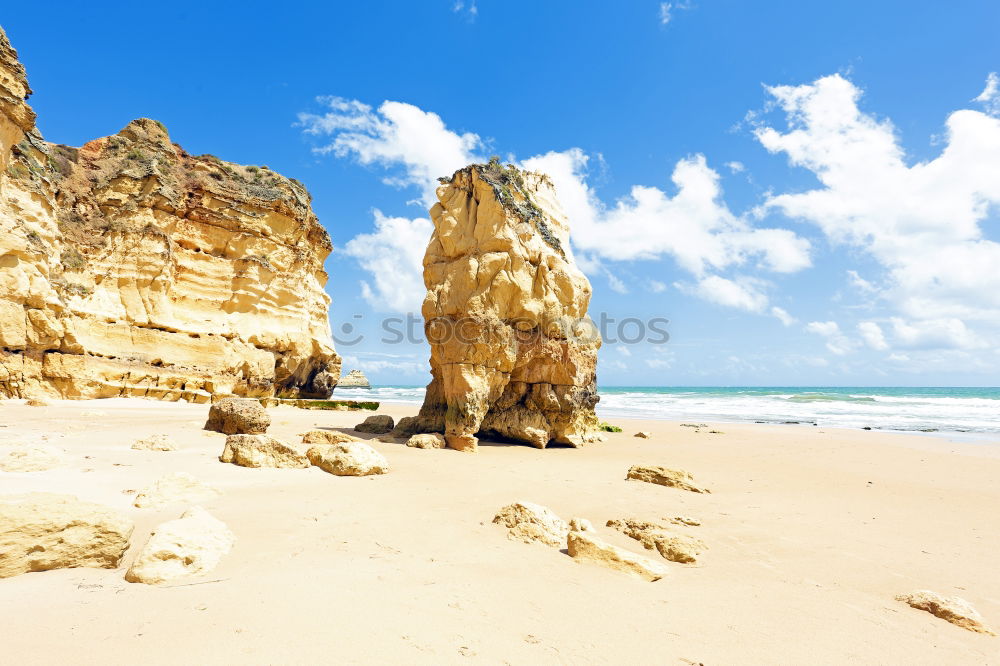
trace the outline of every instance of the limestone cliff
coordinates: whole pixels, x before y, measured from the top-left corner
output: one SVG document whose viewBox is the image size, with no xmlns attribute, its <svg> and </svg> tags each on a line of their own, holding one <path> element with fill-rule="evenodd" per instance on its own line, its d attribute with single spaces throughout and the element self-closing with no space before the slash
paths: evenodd
<svg viewBox="0 0 1000 666">
<path fill-rule="evenodd" d="M 460 169 L 437 190 L 439 201 L 430 211 L 435 229 L 424 258 L 424 280 L 428 290 L 422 309 L 431 346 L 431 379 L 421 412 L 413 426 L 419 430 L 444 432 L 449 447 L 475 451 L 478 433 L 524 441 L 543 448 L 552 441 L 577 446 L 599 438 L 594 408 L 597 402 L 595 366 L 601 339 L 587 313 L 592 288 L 571 257 L 567 222 L 547 177 L 493 162 Z"/>
<path fill-rule="evenodd" d="M 211 392 L 258 396 L 328 397 L 340 374 L 340 359 L 334 351 L 330 330 L 323 263 L 333 246 L 311 209 L 309 195 L 302 185 L 261 167 L 233 165 L 209 155 L 193 156 L 171 142 L 163 125 L 147 118 L 133 121 L 118 133 L 75 148 L 45 142 L 36 130 L 25 73 L 5 35 L 0 30 L 0 396 L 13 397 L 42 394 L 73 398 L 145 396 L 167 399 L 207 400 Z"/>
<path fill-rule="evenodd" d="M 369 380 L 367 378 L 361 370 L 354 369 L 342 377 L 338 383 L 338 387 L 351 388 L 371 388 Z"/>
</svg>

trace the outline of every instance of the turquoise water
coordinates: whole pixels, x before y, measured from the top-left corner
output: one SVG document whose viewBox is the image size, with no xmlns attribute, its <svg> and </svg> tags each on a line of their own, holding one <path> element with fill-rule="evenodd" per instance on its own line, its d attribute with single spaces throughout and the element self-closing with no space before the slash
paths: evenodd
<svg viewBox="0 0 1000 666">
<path fill-rule="evenodd" d="M 929 387 L 601 387 L 597 414 L 604 419 L 619 417 L 693 421 L 754 422 L 856 428 L 991 437 L 1000 434 L 1000 387 L 979 388 Z M 336 389 L 335 397 L 366 397 L 385 401 L 419 404 L 423 401 L 424 388 L 411 386 L 378 386 L 371 389 Z"/>
</svg>

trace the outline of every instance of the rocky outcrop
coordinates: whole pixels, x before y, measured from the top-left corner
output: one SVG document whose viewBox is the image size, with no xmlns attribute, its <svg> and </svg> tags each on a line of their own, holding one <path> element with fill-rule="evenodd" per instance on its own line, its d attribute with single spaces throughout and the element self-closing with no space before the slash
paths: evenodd
<svg viewBox="0 0 1000 666">
<path fill-rule="evenodd" d="M 613 528 L 638 541 L 648 550 L 655 550 L 666 560 L 681 563 L 697 563 L 698 555 L 708 548 L 702 541 L 671 530 L 665 526 L 657 523 L 629 518 L 606 521 L 606 525 Z"/>
<path fill-rule="evenodd" d="M 569 555 L 579 561 L 586 561 L 629 574 L 650 581 L 657 581 L 669 572 L 664 565 L 639 555 L 630 552 L 597 538 L 592 532 L 576 531 L 570 531 L 567 537 L 567 550 Z"/>
<path fill-rule="evenodd" d="M 338 431 L 314 429 L 306 432 L 303 436 L 302 443 L 311 445 L 320 444 L 336 444 L 353 441 L 360 441 L 359 438 Z"/>
<path fill-rule="evenodd" d="M 262 434 L 266 432 L 271 422 L 270 416 L 262 405 L 257 400 L 230 398 L 219 401 L 209 408 L 209 416 L 203 429 L 232 435 L 237 434 Z"/>
<path fill-rule="evenodd" d="M 969 602 L 959 597 L 944 597 L 930 590 L 919 590 L 912 593 L 897 596 L 896 599 L 905 603 L 916 609 L 926 611 L 938 617 L 958 626 L 971 631 L 991 635 L 996 635 L 994 631 L 986 625 L 982 616 Z"/>
<path fill-rule="evenodd" d="M 628 469 L 627 480 L 636 480 L 664 486 L 677 488 L 698 493 L 711 493 L 709 489 L 697 483 L 691 474 L 683 470 L 676 470 L 660 466 L 636 465 Z"/>
<path fill-rule="evenodd" d="M 586 314 L 592 289 L 571 255 L 567 220 L 557 202 L 553 186 L 545 176 L 492 162 L 459 170 L 436 191 L 439 201 L 430 211 L 435 228 L 424 259 L 424 280 L 428 290 L 422 309 L 431 350 L 431 379 L 419 417 L 418 432 L 443 432 L 451 448 L 475 451 L 479 433 L 527 442 L 541 448 L 554 441 L 575 446 L 599 439 L 594 408 L 597 401 L 595 365 L 601 337 Z"/>
<path fill-rule="evenodd" d="M 369 381 L 362 371 L 357 369 L 351 371 L 346 375 L 341 377 L 337 385 L 338 387 L 347 388 L 371 388 Z"/>
<path fill-rule="evenodd" d="M 235 542 L 235 537 L 225 524 L 212 516 L 203 508 L 196 506 L 185 512 L 180 518 L 163 523 L 157 526 L 127 572 L 125 578 L 129 582 L 156 585 L 177 579 L 207 573 L 215 568 L 223 556 L 230 551 Z"/>
<path fill-rule="evenodd" d="M 26 495 L 0 497 L 0 578 L 31 572 L 78 567 L 116 568 L 126 550 L 134 527 L 133 522 L 121 512 L 98 504 L 82 501 L 73 496 L 44 493 L 34 493 Z"/>
<path fill-rule="evenodd" d="M 339 476 L 363 476 L 383 474 L 389 472 L 389 464 L 385 458 L 368 444 L 358 441 L 348 441 L 335 444 L 313 446 L 306 453 L 311 464 L 331 474 Z"/>
<path fill-rule="evenodd" d="M 339 378 L 340 362 L 331 339 L 323 263 L 333 246 L 311 209 L 309 195 L 302 185 L 262 167 L 234 165 L 209 155 L 192 156 L 171 140 L 162 124 L 150 119 L 136 119 L 115 135 L 93 140 L 78 148 L 45 142 L 36 129 L 25 72 L 4 34 L 0 33 L 0 397 L 50 396 L 68 398 L 139 396 L 170 400 L 208 401 L 210 394 L 299 397 L 328 397 Z"/>
<path fill-rule="evenodd" d="M 304 452 L 293 446 L 272 437 L 265 435 L 238 434 L 227 437 L 223 452 L 219 457 L 220 462 L 231 463 L 240 466 L 255 468 L 302 468 L 309 467 L 310 463 Z"/>
<path fill-rule="evenodd" d="M 523 541 L 527 543 L 538 542 L 555 547 L 560 547 L 565 543 L 567 534 L 570 528 L 568 524 L 552 511 L 544 506 L 529 502 L 519 501 L 504 507 L 495 515 L 492 522 L 508 528 L 508 538 Z"/>
</svg>

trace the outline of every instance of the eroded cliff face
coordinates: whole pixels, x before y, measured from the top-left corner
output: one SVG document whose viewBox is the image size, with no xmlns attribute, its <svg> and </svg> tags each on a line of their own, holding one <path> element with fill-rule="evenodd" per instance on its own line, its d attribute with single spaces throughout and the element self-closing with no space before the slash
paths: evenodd
<svg viewBox="0 0 1000 666">
<path fill-rule="evenodd" d="M 594 407 L 597 402 L 595 366 L 601 339 L 587 312 L 592 288 L 571 257 L 566 218 L 558 204 L 553 187 L 545 176 L 494 163 L 463 168 L 437 190 L 439 202 L 430 210 L 435 229 L 424 259 L 424 280 L 428 290 L 422 309 L 431 346 L 432 380 L 415 427 L 419 430 L 444 432 L 449 447 L 475 451 L 478 433 L 528 442 L 540 448 L 554 441 L 575 446 L 599 439 Z"/>
<path fill-rule="evenodd" d="M 118 133 L 75 148 L 45 142 L 35 128 L 25 73 L 5 35 L 0 33 L 0 396 L 19 397 L 42 394 L 71 398 L 142 396 L 170 399 L 207 400 L 212 392 L 256 396 L 327 397 L 340 376 L 340 361 L 331 339 L 323 263 L 333 246 L 310 208 L 310 197 L 302 185 L 261 167 L 233 165 L 209 155 L 192 156 L 172 142 L 160 122 L 136 119 Z"/>
</svg>

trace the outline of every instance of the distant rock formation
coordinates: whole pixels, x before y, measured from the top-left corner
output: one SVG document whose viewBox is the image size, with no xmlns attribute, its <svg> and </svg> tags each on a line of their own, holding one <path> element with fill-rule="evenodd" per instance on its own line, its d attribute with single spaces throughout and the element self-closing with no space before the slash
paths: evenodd
<svg viewBox="0 0 1000 666">
<path fill-rule="evenodd" d="M 134 120 L 116 134 L 76 148 L 45 142 L 35 127 L 35 114 L 25 101 L 30 93 L 25 72 L 5 34 L 0 30 L 0 397 L 92 398 L 130 396 L 207 401 L 211 393 L 228 393 L 247 396 L 328 397 L 340 374 L 340 362 L 331 338 L 323 263 L 333 247 L 310 207 L 310 196 L 301 184 L 262 167 L 234 165 L 209 155 L 193 156 L 171 142 L 164 125 L 149 119 Z"/>
<path fill-rule="evenodd" d="M 431 347 L 431 379 L 419 417 L 413 424 L 413 432 L 443 432 L 450 448 L 475 451 L 478 433 L 528 442 L 540 448 L 554 442 L 577 446 L 600 439 L 594 409 L 597 400 L 595 367 L 601 339 L 587 313 L 591 292 L 590 283 L 575 264 L 570 250 L 567 219 L 557 203 L 553 186 L 546 176 L 493 162 L 461 168 L 437 190 L 439 202 L 430 210 L 435 229 L 424 258 L 424 280 L 428 290 L 422 310 Z"/>
<path fill-rule="evenodd" d="M 371 389 L 369 381 L 362 371 L 356 369 L 350 371 L 346 376 L 342 376 L 337 384 L 338 387 L 363 388 Z"/>
</svg>

